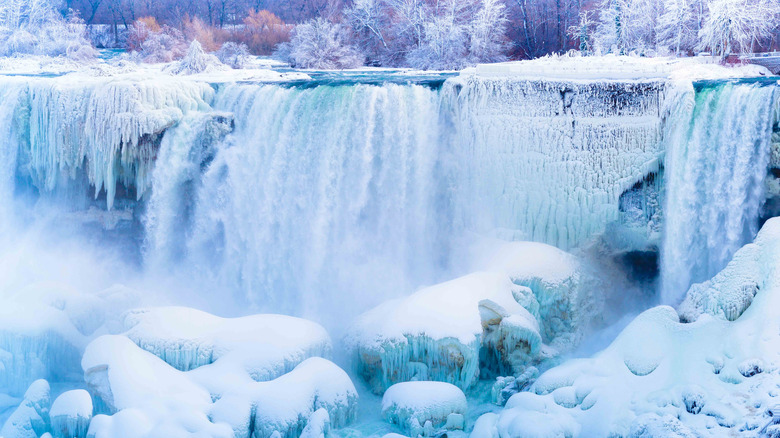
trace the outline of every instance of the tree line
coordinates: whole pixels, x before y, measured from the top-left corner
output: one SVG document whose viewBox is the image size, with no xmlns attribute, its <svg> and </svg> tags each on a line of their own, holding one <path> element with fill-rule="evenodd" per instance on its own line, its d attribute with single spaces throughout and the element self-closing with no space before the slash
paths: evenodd
<svg viewBox="0 0 780 438">
<path fill-rule="evenodd" d="M 97 46 L 119 46 L 139 54 L 139 59 L 154 62 L 182 57 L 188 42 L 196 38 L 206 51 L 217 52 L 228 44 L 223 51 L 236 59 L 246 54 L 275 55 L 301 68 L 345 68 L 363 65 L 453 69 L 476 63 L 529 58 L 575 50 L 584 55 L 614 53 L 647 56 L 668 55 L 685 56 L 707 51 L 719 55 L 780 49 L 780 0 L 53 0 L 3 0 L 0 4 L 0 43 L 12 41 L 18 49 L 36 38 L 37 27 L 25 24 L 47 6 L 58 11 L 73 33 L 79 23 L 84 24 Z M 37 36 L 42 45 L 46 36 Z"/>
</svg>

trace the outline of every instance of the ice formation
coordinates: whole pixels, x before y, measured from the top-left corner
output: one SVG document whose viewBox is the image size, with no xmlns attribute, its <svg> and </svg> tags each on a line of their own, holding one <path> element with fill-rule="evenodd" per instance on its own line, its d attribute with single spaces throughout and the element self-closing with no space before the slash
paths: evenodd
<svg viewBox="0 0 780 438">
<path fill-rule="evenodd" d="M 467 406 L 466 396 L 459 388 L 451 384 L 443 382 L 420 381 L 398 383 L 387 389 L 382 400 L 382 416 L 387 421 L 400 426 L 404 432 L 413 437 L 420 436 L 438 436 L 442 430 L 464 429 Z"/>
<path fill-rule="evenodd" d="M 360 316 L 348 337 L 355 353 L 359 374 L 368 381 L 373 391 L 380 393 L 395 383 L 413 380 L 434 380 L 452 383 L 465 390 L 474 384 L 480 376 L 495 373 L 521 374 L 527 367 L 575 345 L 580 333 L 580 323 L 592 317 L 599 305 L 589 302 L 581 290 L 579 264 L 574 256 L 547 245 L 530 242 L 515 242 L 501 246 L 486 267 L 494 270 L 475 273 L 420 290 L 405 298 L 388 301 Z"/>
<path fill-rule="evenodd" d="M 49 428 L 49 412 L 51 405 L 51 391 L 49 383 L 45 380 L 40 379 L 33 382 L 24 394 L 21 404 L 16 408 L 0 430 L 0 436 L 7 438 L 37 438 L 46 432 Z"/>
<path fill-rule="evenodd" d="M 8 88 L 22 87 L 18 100 L 3 101 L 3 105 L 15 106 L 18 116 L 11 136 L 4 139 L 8 146 L 19 150 L 17 165 L 22 174 L 28 176 L 40 191 L 67 190 L 69 180 L 85 178 L 94 189 L 96 198 L 101 191 L 105 191 L 109 210 L 113 203 L 118 183 L 135 189 L 139 198 L 148 188 L 159 142 L 166 130 L 180 121 L 186 112 L 207 108 L 207 102 L 213 98 L 213 89 L 205 83 L 158 78 L 84 78 L 78 81 L 59 81 L 47 79 L 31 79 L 20 81 L 3 77 L 1 87 Z"/>
<path fill-rule="evenodd" d="M 722 292 L 725 302 L 744 293 L 744 278 L 760 283 L 750 306 L 741 315 L 731 314 L 733 321 L 727 319 L 728 306 L 702 307 L 698 319 L 691 323 L 681 323 L 676 312 L 671 307 L 661 306 L 645 311 L 632 322 L 607 349 L 592 358 L 572 360 L 541 375 L 529 391 L 514 395 L 499 416 L 486 418 L 484 422 L 493 424 L 500 436 L 515 436 L 529 432 L 529 418 L 547 418 L 546 427 L 566 427 L 570 436 L 676 436 L 723 436 L 727 434 L 754 436 L 772 421 L 770 411 L 776 404 L 780 379 L 775 358 L 778 353 L 780 280 L 776 267 L 780 249 L 780 218 L 767 221 L 753 243 L 739 251 L 729 266 L 712 280 L 710 288 Z M 700 294 L 695 286 L 690 293 Z M 490 432 L 490 426 L 479 429 Z"/>
</svg>

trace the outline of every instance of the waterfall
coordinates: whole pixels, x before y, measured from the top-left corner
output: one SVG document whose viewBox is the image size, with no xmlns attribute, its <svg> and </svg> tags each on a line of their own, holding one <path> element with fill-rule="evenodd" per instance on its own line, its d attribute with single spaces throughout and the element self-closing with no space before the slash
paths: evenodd
<svg viewBox="0 0 780 438">
<path fill-rule="evenodd" d="M 661 302 L 673 305 L 678 304 L 691 284 L 709 279 L 723 268 L 739 248 L 753 239 L 757 232 L 759 215 L 764 199 L 764 182 L 768 169 L 772 131 L 777 115 L 778 87 L 771 83 L 727 83 L 702 85 L 680 97 L 670 117 L 665 136 L 666 152 L 665 223 L 661 259 Z"/>
<path fill-rule="evenodd" d="M 362 85 L 303 88 L 268 85 L 228 85 L 219 91 L 212 107 L 234 116 L 235 131 L 215 145 L 204 160 L 203 146 L 192 139 L 202 137 L 196 121 L 186 120 L 164 138 L 155 173 L 147 220 L 147 259 L 160 266 L 170 266 L 172 259 L 213 274 L 218 283 L 241 290 L 250 301 L 269 309 L 297 313 L 319 308 L 354 308 L 376 303 L 381 297 L 396 296 L 418 285 L 413 282 L 432 282 L 441 268 L 442 242 L 449 220 L 446 208 L 438 208 L 444 188 L 438 169 L 439 143 L 439 92 L 422 86 L 389 84 L 384 86 Z"/>
<path fill-rule="evenodd" d="M 93 78 L 81 83 L 53 78 L 1 78 L 0 87 L 0 136 L 4 166 L 0 171 L 0 195 L 5 201 L 18 196 L 20 184 L 29 186 L 36 201 L 66 191 L 68 208 L 90 210 L 80 218 L 119 211 L 135 246 L 146 272 L 181 278 L 182 286 L 218 297 L 235 295 L 262 310 L 311 316 L 328 308 L 350 313 L 468 271 L 469 243 L 487 237 L 538 241 L 570 249 L 590 244 L 620 218 L 621 196 L 645 179 L 653 178 L 664 159 L 664 233 L 661 265 L 665 303 L 677 301 L 690 283 L 712 276 L 757 230 L 777 88 L 747 83 L 699 86 L 697 92 L 671 95 L 666 81 L 553 81 L 461 76 L 430 86 L 391 83 L 314 85 L 278 84 L 208 84 L 189 79 Z M 664 102 L 676 103 L 668 115 Z"/>
</svg>

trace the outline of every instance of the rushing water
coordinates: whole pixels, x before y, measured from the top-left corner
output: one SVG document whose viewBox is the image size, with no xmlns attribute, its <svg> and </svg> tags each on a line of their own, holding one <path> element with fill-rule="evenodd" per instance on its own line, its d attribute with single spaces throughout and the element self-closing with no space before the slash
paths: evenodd
<svg viewBox="0 0 780 438">
<path fill-rule="evenodd" d="M 739 248 L 753 239 L 758 230 L 758 219 L 765 196 L 765 179 L 768 168 L 773 125 L 777 121 L 778 89 L 775 83 L 727 83 L 700 84 L 695 93 L 680 98 L 670 118 L 666 136 L 666 188 L 665 221 L 661 263 L 661 301 L 667 304 L 678 304 L 691 284 L 709 279 L 724 267 Z"/>
</svg>

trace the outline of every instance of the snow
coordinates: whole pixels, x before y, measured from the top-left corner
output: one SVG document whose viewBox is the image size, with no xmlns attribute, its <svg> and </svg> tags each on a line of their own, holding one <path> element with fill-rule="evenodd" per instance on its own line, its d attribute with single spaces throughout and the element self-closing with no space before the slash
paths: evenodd
<svg viewBox="0 0 780 438">
<path fill-rule="evenodd" d="M 780 218 L 767 221 L 756 239 L 744 252 L 752 256 L 737 255 L 724 272 L 713 279 L 713 286 L 728 296 L 738 293 L 743 284 L 727 274 L 739 272 L 741 265 L 762 284 L 749 307 L 732 322 L 721 312 L 714 316 L 703 312 L 693 323 L 680 323 L 676 312 L 670 307 L 661 306 L 642 312 L 609 347 L 592 358 L 571 360 L 542 374 L 531 387 L 530 392 L 521 392 L 510 398 L 498 421 L 498 430 L 502 437 L 518 433 L 528 424 L 525 419 L 540 415 L 547 419 L 541 424 L 570 425 L 569 431 L 580 436 L 658 436 L 659 431 L 680 436 L 722 436 L 729 434 L 752 436 L 768 422 L 767 410 L 774 406 L 779 380 L 777 364 L 779 323 L 777 312 L 780 283 L 776 267 L 780 245 Z M 756 263 L 762 266 L 758 271 L 752 265 Z"/>
<path fill-rule="evenodd" d="M 432 428 L 437 431 L 458 425 L 463 429 L 463 422 L 467 409 L 467 402 L 465 394 L 457 387 L 451 384 L 442 382 L 419 381 L 398 383 L 387 389 L 382 400 L 382 416 L 386 421 L 400 426 L 404 432 L 413 436 L 419 436 L 423 431 L 421 427 Z M 431 426 L 427 426 L 430 421 Z"/>
<path fill-rule="evenodd" d="M 87 391 L 80 389 L 65 392 L 56 398 L 49 413 L 53 434 L 55 438 L 85 438 L 93 412 L 93 406 L 91 397 Z"/>
</svg>

